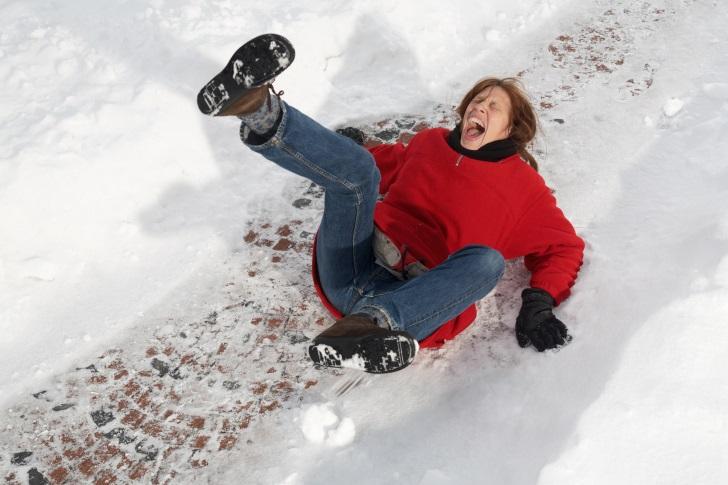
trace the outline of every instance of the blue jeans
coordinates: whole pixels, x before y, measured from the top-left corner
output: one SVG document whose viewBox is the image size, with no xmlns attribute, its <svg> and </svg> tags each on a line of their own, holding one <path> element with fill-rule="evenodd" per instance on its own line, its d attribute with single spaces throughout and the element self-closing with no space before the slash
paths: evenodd
<svg viewBox="0 0 728 485">
<path fill-rule="evenodd" d="M 380 174 L 371 154 L 348 138 L 329 130 L 290 106 L 281 103 L 283 113 L 278 128 L 272 137 L 258 145 L 245 140 L 247 146 L 281 167 L 306 178 L 325 189 L 324 211 L 316 242 L 318 274 L 323 291 L 331 303 L 344 314 L 365 313 L 376 319 L 380 325 L 408 332 L 419 341 L 426 338 L 440 326 L 489 293 L 503 274 L 505 264 L 500 252 L 485 246 L 473 245 L 463 247 L 449 256 L 444 262 L 417 277 L 401 280 L 376 263 L 372 245 L 374 226 L 373 217 L 378 195 Z"/>
</svg>

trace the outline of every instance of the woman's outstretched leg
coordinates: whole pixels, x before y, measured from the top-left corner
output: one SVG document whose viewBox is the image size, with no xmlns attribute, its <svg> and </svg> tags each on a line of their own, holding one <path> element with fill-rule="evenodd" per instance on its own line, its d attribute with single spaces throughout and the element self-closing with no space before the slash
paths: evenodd
<svg viewBox="0 0 728 485">
<path fill-rule="evenodd" d="M 349 139 L 326 128 L 281 100 L 272 88 L 271 81 L 288 67 L 295 57 L 295 51 L 288 40 L 276 34 L 264 34 L 249 41 L 237 50 L 224 69 L 205 85 L 198 96 L 198 105 L 203 113 L 219 116 L 236 116 L 242 120 L 240 137 L 249 148 L 282 167 L 315 183 L 325 189 L 325 211 L 316 239 L 318 275 L 324 292 L 332 303 L 343 313 L 347 313 L 353 298 L 353 286 L 362 284 L 361 277 L 369 272 L 374 260 L 372 246 L 374 208 L 378 193 L 380 174 L 370 153 Z"/>
<path fill-rule="evenodd" d="M 235 54 L 226 67 L 205 86 L 198 97 L 199 108 L 207 114 L 238 116 L 242 121 L 241 138 L 248 147 L 276 164 L 325 188 L 325 205 L 323 218 L 316 239 L 318 275 L 324 293 L 342 313 L 347 314 L 359 296 L 355 288 L 361 286 L 375 265 L 372 245 L 374 208 L 378 193 L 380 174 L 370 153 L 349 139 L 327 129 L 294 108 L 282 102 L 269 85 L 273 77 L 285 69 L 293 58 L 293 49 L 287 39 L 267 33 L 244 44 Z M 346 316 L 316 338 L 308 353 L 315 362 L 324 365 L 339 366 L 352 355 L 365 356 L 368 363 L 360 367 L 372 372 L 389 372 L 407 366 L 415 356 L 417 343 L 407 333 L 379 327 L 367 317 Z M 389 358 L 394 352 L 400 352 L 397 358 Z"/>
<path fill-rule="evenodd" d="M 373 232 L 373 215 L 378 193 L 380 174 L 370 153 L 349 139 L 329 130 L 289 105 L 281 103 L 282 115 L 275 133 L 261 144 L 255 144 L 256 138 L 248 136 L 243 140 L 250 148 L 276 164 L 313 182 L 325 189 L 324 214 L 317 234 L 316 245 L 318 274 L 324 292 L 332 303 L 344 314 L 348 313 L 354 297 L 354 287 L 363 283 L 362 278 L 368 275 L 374 263 L 372 244 Z"/>
</svg>

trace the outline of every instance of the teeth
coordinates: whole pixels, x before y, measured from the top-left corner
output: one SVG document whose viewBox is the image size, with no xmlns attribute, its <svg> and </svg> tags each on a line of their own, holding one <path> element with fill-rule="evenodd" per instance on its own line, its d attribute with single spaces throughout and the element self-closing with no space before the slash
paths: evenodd
<svg viewBox="0 0 728 485">
<path fill-rule="evenodd" d="M 476 118 L 472 117 L 468 119 L 468 121 L 469 123 L 476 124 L 482 128 L 485 128 L 483 122 Z"/>
</svg>

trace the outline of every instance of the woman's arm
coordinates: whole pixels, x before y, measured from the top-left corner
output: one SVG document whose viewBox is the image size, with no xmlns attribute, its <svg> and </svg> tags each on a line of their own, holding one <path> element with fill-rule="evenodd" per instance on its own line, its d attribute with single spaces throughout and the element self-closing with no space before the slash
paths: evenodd
<svg viewBox="0 0 728 485">
<path fill-rule="evenodd" d="M 511 239 L 515 254 L 525 254 L 524 263 L 531 273 L 530 287 L 543 289 L 552 296 L 556 306 L 568 297 L 583 261 L 584 242 L 576 233 L 572 225 L 557 206 L 556 200 L 544 184 L 544 189 L 519 220 Z"/>
<path fill-rule="evenodd" d="M 525 265 L 531 272 L 530 288 L 522 291 L 522 305 L 516 323 L 516 338 L 521 347 L 532 345 L 539 351 L 556 348 L 568 342 L 571 338 L 564 323 L 553 314 L 552 308 L 568 297 L 575 280 L 583 259 L 584 241 L 576 235 L 573 227 L 556 204 L 556 200 L 544 184 L 541 193 L 526 211 L 519 221 L 513 234 L 513 243 L 518 254 L 524 254 Z"/>
</svg>

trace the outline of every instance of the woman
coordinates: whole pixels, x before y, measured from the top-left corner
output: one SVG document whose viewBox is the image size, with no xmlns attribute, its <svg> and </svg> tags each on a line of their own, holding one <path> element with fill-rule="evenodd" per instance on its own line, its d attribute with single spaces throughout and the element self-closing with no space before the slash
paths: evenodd
<svg viewBox="0 0 728 485">
<path fill-rule="evenodd" d="M 245 145 L 277 164 L 325 188 L 325 208 L 314 246 L 313 274 L 315 286 L 326 307 L 338 318 L 335 324 L 314 338 L 308 353 L 316 364 L 334 367 L 352 367 L 377 373 L 397 371 L 412 362 L 419 347 L 434 347 L 455 336 L 475 319 L 475 302 L 487 295 L 502 276 L 506 259 L 523 256 L 532 275 L 529 288 L 522 291 L 523 304 L 515 325 L 518 343 L 541 351 L 565 344 L 569 339 L 566 327 L 551 310 L 568 296 L 582 262 L 584 244 L 557 206 L 555 200 L 536 170 L 536 162 L 525 148 L 536 134 L 537 118 L 516 79 L 483 79 L 467 93 L 457 110 L 461 120 L 455 130 L 431 129 L 418 133 L 408 144 L 380 145 L 367 151 L 350 139 L 325 128 L 282 101 L 270 82 L 291 64 L 296 53 L 288 40 L 273 33 L 254 38 L 237 50 L 226 67 L 201 90 L 197 103 L 203 113 L 217 116 L 236 115 L 242 120 L 240 135 Z"/>
</svg>

